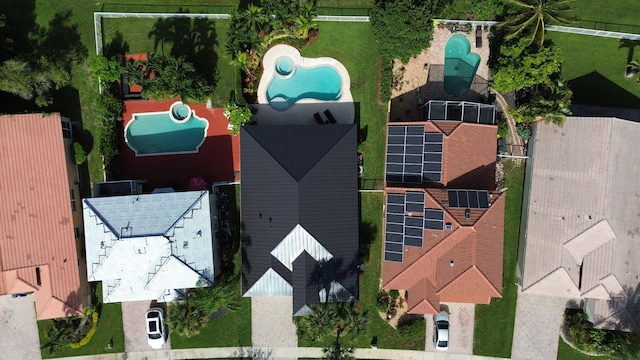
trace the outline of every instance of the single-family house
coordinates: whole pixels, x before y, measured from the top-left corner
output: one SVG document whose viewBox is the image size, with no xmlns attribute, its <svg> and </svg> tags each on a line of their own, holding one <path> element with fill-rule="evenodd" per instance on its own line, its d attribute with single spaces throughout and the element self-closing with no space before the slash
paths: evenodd
<svg viewBox="0 0 640 360">
<path fill-rule="evenodd" d="M 241 220 L 243 257 L 242 270 L 242 296 L 293 296 L 293 315 L 304 315 L 311 312 L 311 304 L 323 302 L 350 302 L 358 300 L 359 251 L 358 224 L 358 168 L 356 143 L 357 125 L 334 124 L 318 126 L 308 125 L 268 125 L 246 126 L 241 129 L 241 162 L 242 176 L 241 199 Z"/>
<path fill-rule="evenodd" d="M 71 152 L 72 136 L 72 123 L 67 119 L 56 113 L 46 115 L 40 114 L 2 115 L 0 119 L 0 193 L 3 204 L 0 214 L 0 295 L 11 294 L 31 294 L 35 297 L 36 315 L 38 320 L 78 315 L 89 300 L 90 292 L 86 278 L 80 274 L 82 216 L 81 211 L 78 172 Z"/>
<path fill-rule="evenodd" d="M 105 197 L 84 199 L 83 208 L 88 281 L 103 281 L 103 300 L 107 303 L 128 301 L 153 300 L 160 302 L 174 301 L 184 298 L 187 289 L 199 286 L 210 286 L 214 279 L 214 250 L 216 246 L 212 233 L 210 199 L 208 190 Z"/>
<path fill-rule="evenodd" d="M 640 177 L 640 166 L 636 155 L 640 153 L 640 123 L 609 117 L 567 117 L 563 127 L 541 124 L 537 125 L 528 146 L 531 159 L 527 162 L 522 224 L 518 263 L 518 280 L 523 293 L 578 300 L 596 328 L 627 331 L 640 329 L 640 309 L 638 305 L 640 270 L 637 260 L 640 256 L 640 187 L 637 182 Z"/>
<path fill-rule="evenodd" d="M 501 297 L 502 281 L 504 195 L 496 189 L 496 143 L 497 129 L 495 125 L 457 120 L 441 120 L 433 121 L 388 123 L 387 131 L 385 182 L 384 240 L 382 270 L 382 288 L 388 290 L 406 290 L 408 313 L 433 314 L 440 312 L 440 302 L 489 304 L 492 298 Z M 493 114 L 488 114 L 492 122 Z"/>
</svg>

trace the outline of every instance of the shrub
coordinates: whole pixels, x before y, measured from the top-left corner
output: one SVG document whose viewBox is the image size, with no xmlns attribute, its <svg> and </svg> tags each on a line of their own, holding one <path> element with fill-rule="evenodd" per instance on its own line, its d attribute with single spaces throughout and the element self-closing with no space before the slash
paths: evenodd
<svg viewBox="0 0 640 360">
<path fill-rule="evenodd" d="M 426 327 L 426 323 L 424 317 L 416 317 L 405 315 L 399 320 L 397 331 L 399 337 L 403 339 L 410 339 L 424 332 Z"/>
<path fill-rule="evenodd" d="M 398 290 L 390 290 L 388 294 L 391 299 L 396 300 L 400 297 L 400 294 Z"/>
<path fill-rule="evenodd" d="M 384 103 L 390 100 L 393 83 L 393 58 L 383 56 L 382 61 L 381 67 L 379 91 L 380 101 Z"/>
<path fill-rule="evenodd" d="M 101 95 L 96 105 L 96 110 L 98 111 L 98 115 L 103 118 L 116 118 L 117 120 L 121 120 L 121 114 L 123 110 L 123 105 L 122 101 L 111 92 L 105 89 Z"/>
<path fill-rule="evenodd" d="M 531 126 L 527 125 L 529 124 L 517 123 L 516 126 L 516 131 L 518 135 L 522 140 L 527 141 L 531 138 L 532 134 L 532 131 Z"/>
<path fill-rule="evenodd" d="M 85 345 L 90 341 L 96 330 L 99 318 L 98 313 L 94 311 L 91 314 L 92 321 L 91 326 L 89 330 L 85 336 L 77 343 L 73 343 L 69 345 L 72 349 L 76 349 Z"/>
<path fill-rule="evenodd" d="M 224 106 L 224 115 L 229 119 L 229 123 L 233 128 L 231 131 L 231 135 L 236 135 L 240 132 L 240 127 L 243 126 L 251 121 L 251 109 L 244 107 L 240 107 L 233 103 L 229 103 Z"/>
<path fill-rule="evenodd" d="M 382 290 L 378 293 L 377 298 L 376 307 L 379 312 L 386 312 L 388 308 L 390 300 L 389 295 L 386 291 Z"/>
<path fill-rule="evenodd" d="M 103 125 L 99 133 L 98 151 L 106 158 L 110 158 L 114 157 L 119 154 L 118 147 L 118 139 L 116 131 L 116 122 L 113 118 L 113 120 L 107 120 L 103 121 Z"/>
<path fill-rule="evenodd" d="M 498 127 L 498 132 L 497 137 L 503 139 L 508 137 L 509 135 L 509 127 L 506 119 L 502 116 L 501 116 L 497 123 Z"/>
<path fill-rule="evenodd" d="M 75 163 L 76 165 L 80 165 L 84 163 L 85 162 L 87 158 L 87 154 L 84 149 L 82 145 L 78 142 L 73 142 L 72 145 L 72 151 L 74 158 Z"/>
<path fill-rule="evenodd" d="M 117 60 L 113 59 L 109 59 L 104 56 L 98 56 L 89 60 L 89 66 L 93 74 L 100 79 L 103 84 L 108 84 L 120 80 L 121 75 L 124 71 L 124 69 Z"/>
</svg>

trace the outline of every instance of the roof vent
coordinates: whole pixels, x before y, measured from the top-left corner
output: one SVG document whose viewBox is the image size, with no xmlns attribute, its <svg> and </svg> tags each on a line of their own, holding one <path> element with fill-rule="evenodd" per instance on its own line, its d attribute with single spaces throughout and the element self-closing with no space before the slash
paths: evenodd
<svg viewBox="0 0 640 360">
<path fill-rule="evenodd" d="M 454 262 L 452 259 L 450 262 L 450 266 L 453 267 L 454 266 Z"/>
<path fill-rule="evenodd" d="M 468 209 L 466 210 L 465 211 L 465 218 L 467 219 L 471 219 L 471 214 L 469 209 Z"/>
<path fill-rule="evenodd" d="M 445 228 L 447 230 L 452 230 L 452 224 L 450 223 L 446 223 Z"/>
</svg>

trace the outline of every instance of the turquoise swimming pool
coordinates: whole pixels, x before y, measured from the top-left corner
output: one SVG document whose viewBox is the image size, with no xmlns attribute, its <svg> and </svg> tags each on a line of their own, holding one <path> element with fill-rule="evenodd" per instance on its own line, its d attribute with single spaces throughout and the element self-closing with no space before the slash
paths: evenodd
<svg viewBox="0 0 640 360">
<path fill-rule="evenodd" d="M 325 65 L 307 68 L 295 66 L 289 58 L 284 57 L 277 60 L 275 66 L 276 74 L 268 85 L 266 92 L 266 97 L 270 105 L 275 108 L 284 110 L 292 105 L 299 100 L 306 98 L 310 98 L 325 101 L 334 101 L 339 99 L 341 95 L 342 83 L 340 75 L 336 69 L 329 65 Z"/>
<path fill-rule="evenodd" d="M 471 46 L 469 41 L 464 35 L 456 34 L 449 39 L 445 47 L 444 74 L 444 88 L 446 93 L 455 97 L 461 97 L 467 93 L 473 81 L 481 59 L 478 54 L 470 52 Z"/>
<path fill-rule="evenodd" d="M 191 153 L 197 153 L 199 148 L 205 140 L 208 126 L 208 120 L 197 117 L 187 106 L 172 106 L 171 111 L 134 114 L 132 119 L 125 128 L 125 140 L 128 146 L 139 156 L 163 155 Z"/>
</svg>

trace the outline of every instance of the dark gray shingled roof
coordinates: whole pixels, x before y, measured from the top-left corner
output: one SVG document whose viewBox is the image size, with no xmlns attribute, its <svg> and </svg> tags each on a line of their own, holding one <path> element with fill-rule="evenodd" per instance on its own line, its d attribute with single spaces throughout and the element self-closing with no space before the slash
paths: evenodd
<svg viewBox="0 0 640 360">
<path fill-rule="evenodd" d="M 354 301 L 358 299 L 358 214 L 356 126 L 352 124 L 319 126 L 301 125 L 269 126 L 246 126 L 241 129 L 241 167 L 242 175 L 241 198 L 241 217 L 243 233 L 243 294 L 250 296 L 270 296 L 270 285 L 262 283 L 251 289 L 268 270 L 272 269 L 268 278 L 273 280 L 274 272 L 285 281 L 277 278 L 279 290 L 282 283 L 290 283 L 294 302 L 293 313 L 305 313 L 304 307 L 320 301 L 318 293 L 323 288 L 329 298 L 338 301 Z M 301 237 L 299 241 L 287 243 L 286 254 L 293 254 L 293 272 L 271 253 L 296 228 Z M 295 247 L 302 243 L 315 244 L 320 243 L 315 248 L 297 253 Z M 313 257 L 314 251 L 318 254 L 327 252 L 331 255 L 317 261 Z M 331 293 L 331 289 L 341 288 L 334 283 L 339 283 L 345 289 L 335 294 Z"/>
</svg>

